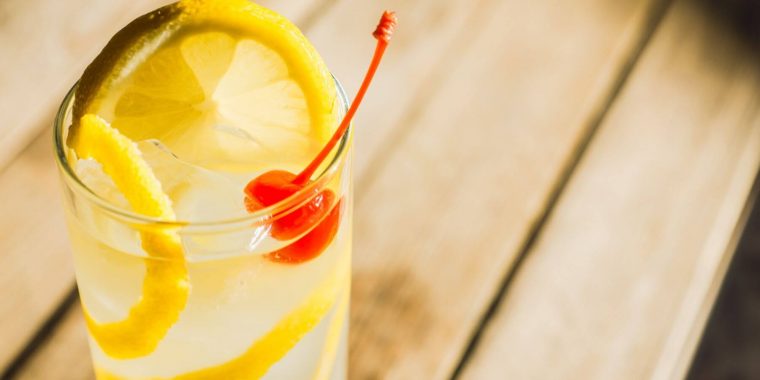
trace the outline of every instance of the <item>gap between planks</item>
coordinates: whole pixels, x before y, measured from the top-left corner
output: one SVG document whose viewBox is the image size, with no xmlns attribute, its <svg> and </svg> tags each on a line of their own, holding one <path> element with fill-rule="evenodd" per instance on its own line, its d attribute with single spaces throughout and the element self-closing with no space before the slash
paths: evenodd
<svg viewBox="0 0 760 380">
<path fill-rule="evenodd" d="M 461 130 L 467 124 L 457 117 L 447 120 L 446 115 L 457 116 L 456 107 L 491 113 L 467 120 L 475 127 L 481 122 L 489 127 L 479 130 L 487 137 L 489 132 L 500 132 L 497 126 L 505 123 L 497 111 L 502 106 L 504 91 L 490 86 L 486 78 L 473 79 L 477 85 L 462 83 L 463 73 L 490 72 L 491 65 L 509 55 L 489 54 L 510 43 L 497 38 L 511 32 L 503 27 L 521 16 L 511 10 L 514 4 L 499 3 L 483 17 L 476 20 L 481 31 L 464 46 L 454 46 L 459 63 L 446 68 L 447 80 L 438 83 L 423 107 L 412 108 L 396 129 L 399 139 L 385 141 L 393 145 L 383 163 L 375 164 L 365 183 L 359 181 L 358 212 L 376 219 L 359 222 L 356 239 L 362 245 L 356 267 L 357 301 L 352 311 L 352 378 L 410 378 L 419 377 L 442 378 L 449 377 L 467 340 L 466 332 L 490 300 L 480 303 L 487 293 L 476 294 L 473 308 L 458 319 L 448 308 L 450 301 L 439 298 L 431 313 L 436 316 L 428 325 L 423 322 L 428 317 L 424 305 L 442 294 L 425 294 L 425 287 L 436 288 L 436 283 L 448 284 L 449 298 L 465 300 L 482 289 L 497 283 L 497 277 L 485 276 L 483 287 L 459 298 L 456 294 L 457 283 L 444 273 L 459 263 L 454 261 L 440 274 L 427 276 L 409 272 L 430 272 L 430 261 L 448 262 L 447 257 L 462 261 L 462 253 L 466 252 L 454 238 L 458 231 L 464 241 L 469 232 L 458 229 L 456 222 L 443 227 L 440 222 L 457 217 L 457 212 L 447 210 L 431 211 L 440 204 L 450 205 L 452 210 L 461 209 L 463 197 L 450 192 L 449 198 L 460 201 L 457 205 L 440 199 L 440 194 L 458 186 L 447 182 L 448 176 L 431 174 L 410 168 L 409 162 L 438 159 L 465 162 L 467 153 L 461 150 L 479 139 L 465 138 L 456 143 L 436 147 L 431 136 L 448 136 L 454 141 L 463 137 Z M 631 11 L 632 7 L 626 9 L 636 16 L 625 20 L 634 31 L 615 41 L 615 55 L 592 77 L 602 83 L 589 96 L 592 106 L 604 101 L 604 96 L 619 67 L 635 44 L 640 30 L 639 13 Z M 555 138 L 564 141 L 557 158 L 543 168 L 555 177 L 555 163 L 566 161 L 565 149 L 571 150 L 583 138 L 574 125 L 556 136 L 535 132 L 534 137 Z M 475 173 L 472 185 L 462 187 L 474 195 L 478 188 L 474 183 L 485 180 L 481 168 L 493 163 L 487 158 L 499 158 L 498 154 L 484 154 L 474 161 L 471 168 L 464 168 L 460 165 L 443 164 L 450 172 L 459 173 L 463 170 Z M 420 239 L 421 234 L 433 242 L 444 243 L 437 235 L 449 236 L 445 241 L 453 244 L 438 252 L 438 257 L 428 257 L 439 248 Z M 473 99 L 484 98 L 480 108 L 471 102 L 452 102 L 460 93 Z M 517 10 L 529 14 L 547 11 L 545 7 L 521 4 L 526 8 Z M 512 263 L 506 255 L 494 262 L 493 268 L 508 268 Z M 374 204 L 385 204 L 398 211 L 384 213 L 375 208 Z M 431 338 L 419 329 L 438 331 L 440 335 Z M 487 243 L 492 258 L 501 250 Z M 490 177 L 501 177 L 508 165 L 503 166 Z M 477 149 L 490 150 L 493 146 L 481 142 Z M 508 76 L 496 76 L 498 82 L 506 85 Z M 471 208 L 461 220 L 468 220 L 476 210 Z M 541 182 L 537 197 L 543 197 L 546 191 Z M 585 118 L 588 104 L 583 103 L 580 117 Z M 382 329 L 392 329 L 393 339 L 383 334 Z M 531 220 L 533 215 L 523 219 L 521 214 L 518 225 Z M 394 264 L 390 252 L 401 252 Z M 478 251 L 472 239 L 468 248 Z M 523 224 L 512 233 L 522 234 Z M 403 227 L 387 228 L 402 221 Z M 398 199 L 391 195 L 399 193 L 407 195 Z M 528 70 L 527 76 L 534 80 L 534 73 Z M 431 167 L 432 171 L 440 173 L 442 168 Z M 415 215 L 426 215 L 428 219 L 414 218 Z M 527 38 L 517 44 L 534 42 Z M 461 267 L 464 274 L 468 273 L 466 264 Z M 447 329 L 454 330 L 446 340 Z M 530 152 L 538 157 L 544 152 Z M 419 284 L 425 276 L 428 283 Z M 424 347 L 415 346 L 427 340 Z M 591 8 L 599 4 L 583 4 Z M 419 355 L 419 351 L 427 351 L 427 355 Z M 528 205 L 536 199 L 526 199 Z M 508 14 L 513 19 L 503 20 Z M 473 87 L 482 91 L 475 94 Z M 508 135 L 498 137 L 509 140 Z M 409 230 L 417 232 L 410 236 Z"/>
<path fill-rule="evenodd" d="M 37 349 L 48 343 L 50 337 L 58 327 L 60 322 L 68 318 L 78 303 L 78 293 L 75 286 L 68 293 L 61 302 L 46 320 L 42 324 L 18 355 L 13 359 L 0 376 L 0 379 L 11 379 L 15 378 L 28 359 L 36 354 Z"/>
<path fill-rule="evenodd" d="M 724 256 L 726 261 L 719 263 L 720 268 L 715 273 L 716 277 L 726 279 L 722 282 L 717 278 L 708 285 L 707 294 L 700 308 L 702 312 L 693 316 L 685 315 L 685 318 L 693 318 L 691 322 L 692 329 L 680 332 L 687 335 L 685 345 L 673 345 L 670 349 L 670 355 L 666 354 L 662 355 L 655 373 L 659 372 L 660 378 L 666 379 L 674 374 L 682 374 L 684 379 L 694 379 L 699 373 L 695 372 L 699 366 L 696 360 L 701 356 L 701 352 L 708 343 L 704 339 L 715 317 L 714 313 L 720 305 L 720 300 L 724 291 L 726 281 L 733 281 L 727 275 L 732 272 L 740 258 L 734 259 L 735 255 L 741 255 L 742 246 L 749 233 L 748 229 L 754 208 L 760 206 L 758 203 L 760 195 L 760 172 L 757 173 L 747 204 L 740 216 L 735 231 L 727 245 L 727 252 Z M 676 362 L 675 366 L 667 362 Z M 670 342 L 676 342 L 671 337 Z"/>
<path fill-rule="evenodd" d="M 760 96 L 760 76 L 752 52 L 743 48 L 710 22 L 710 16 L 684 0 L 673 4 L 616 104 L 595 139 L 528 260 L 522 267 L 462 377 L 479 379 L 490 374 L 519 378 L 549 378 L 562 377 L 592 379 L 682 378 L 688 364 L 744 220 L 760 162 L 760 114 L 756 111 Z"/>
<path fill-rule="evenodd" d="M 505 296 L 511 283 L 538 239 L 546 222 L 554 210 L 562 194 L 593 138 L 630 76 L 632 71 L 664 17 L 673 0 L 662 0 L 653 4 L 649 11 L 639 40 L 621 68 L 610 88 L 608 93 L 597 111 L 590 114 L 588 122 L 580 142 L 561 171 L 556 183 L 552 186 L 545 208 L 536 221 L 530 228 L 525 240 L 522 244 L 513 265 L 506 273 L 493 300 L 483 314 L 456 367 L 451 376 L 452 380 L 460 378 L 467 363 L 474 353 L 488 324 L 493 318 Z"/>
</svg>

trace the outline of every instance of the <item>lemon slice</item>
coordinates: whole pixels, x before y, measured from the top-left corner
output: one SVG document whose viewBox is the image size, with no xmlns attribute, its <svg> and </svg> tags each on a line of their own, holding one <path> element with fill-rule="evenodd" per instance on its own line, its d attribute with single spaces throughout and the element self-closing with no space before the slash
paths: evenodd
<svg viewBox="0 0 760 380">
<path fill-rule="evenodd" d="M 171 228 L 145 226 L 140 233 L 142 246 L 149 257 L 145 260 L 146 271 L 140 300 L 130 308 L 128 316 L 120 321 L 99 323 L 91 316 L 86 307 L 83 307 L 89 332 L 92 337 L 106 354 L 117 359 L 134 358 L 150 354 L 177 320 L 186 303 L 189 291 L 187 270 L 179 237 Z M 69 145 L 80 159 L 90 158 L 100 163 L 104 171 L 114 182 L 116 186 L 124 195 L 135 212 L 162 220 L 171 221 L 175 219 L 170 200 L 163 192 L 159 182 L 134 143 L 97 116 L 85 115 L 79 123 L 79 132 Z"/>
<path fill-rule="evenodd" d="M 116 35 L 83 74 L 74 107 L 75 120 L 86 113 L 96 114 L 110 121 L 113 127 L 134 141 L 156 138 L 183 160 L 215 170 L 234 171 L 252 171 L 284 161 L 298 165 L 311 159 L 332 133 L 337 121 L 336 88 L 330 73 L 312 46 L 295 26 L 279 14 L 245 0 L 186 0 L 162 8 L 136 20 Z"/>
</svg>

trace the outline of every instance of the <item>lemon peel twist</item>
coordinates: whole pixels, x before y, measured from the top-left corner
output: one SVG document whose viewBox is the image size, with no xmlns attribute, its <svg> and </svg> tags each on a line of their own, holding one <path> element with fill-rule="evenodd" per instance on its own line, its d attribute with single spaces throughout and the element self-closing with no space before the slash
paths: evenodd
<svg viewBox="0 0 760 380">
<path fill-rule="evenodd" d="M 270 330 L 241 355 L 234 359 L 219 365 L 187 373 L 173 378 L 173 380 L 209 380 L 222 379 L 237 380 L 258 379 L 265 375 L 269 369 L 290 351 L 302 338 L 322 321 L 327 313 L 335 306 L 339 294 L 342 289 L 346 289 L 350 279 L 350 256 L 344 253 L 332 273 L 327 276 L 309 295 L 300 305 L 291 311 L 284 317 Z"/>
<path fill-rule="evenodd" d="M 90 335 L 106 354 L 115 359 L 129 359 L 147 355 L 154 351 L 159 343 L 179 317 L 186 304 L 189 293 L 188 275 L 180 240 L 173 227 L 143 226 L 140 232 L 142 247 L 149 257 L 145 259 L 146 272 L 139 301 L 131 307 L 126 317 L 120 321 L 102 323 L 95 320 L 83 303 L 84 313 Z M 134 143 L 98 116 L 87 114 L 80 121 L 79 132 L 69 145 L 80 159 L 92 159 L 100 163 L 104 171 L 114 182 L 136 213 L 169 222 L 175 219 L 170 199 L 162 190 L 160 183 Z"/>
<path fill-rule="evenodd" d="M 272 328 L 255 342 L 241 355 L 221 364 L 189 372 L 168 378 L 151 377 L 152 380 L 252 380 L 259 379 L 267 373 L 270 368 L 287 354 L 304 336 L 315 328 L 331 310 L 335 309 L 335 316 L 328 328 L 328 335 L 325 345 L 331 350 L 326 354 L 334 359 L 335 352 L 347 306 L 350 282 L 350 253 L 344 252 L 335 267 L 301 303 L 284 317 Z M 125 378 L 109 372 L 103 368 L 96 368 L 96 376 L 98 380 L 126 380 Z M 318 373 L 330 373 L 330 366 L 318 369 Z M 336 306 L 341 291 L 343 295 L 341 303 Z M 319 362 L 325 362 L 330 359 L 324 357 Z"/>
</svg>

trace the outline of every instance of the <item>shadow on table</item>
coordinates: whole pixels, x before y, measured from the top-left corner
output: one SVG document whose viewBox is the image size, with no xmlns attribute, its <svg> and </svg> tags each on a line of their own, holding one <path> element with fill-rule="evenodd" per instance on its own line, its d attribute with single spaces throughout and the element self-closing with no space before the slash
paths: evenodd
<svg viewBox="0 0 760 380">
<path fill-rule="evenodd" d="M 754 0 L 693 0 L 695 4 L 702 7 L 706 13 L 707 11 L 715 21 L 724 25 L 727 31 L 734 34 L 752 49 L 760 48 L 760 1 Z"/>
<path fill-rule="evenodd" d="M 729 380 L 760 379 L 760 202 L 756 202 L 740 241 L 706 328 L 688 376 L 687 380 Z"/>
<path fill-rule="evenodd" d="M 760 201 L 755 205 L 743 234 L 701 341 L 687 378 L 689 380 L 729 380 L 760 379 Z M 694 0 L 696 4 L 703 6 L 705 11 L 714 16 L 715 21 L 724 24 L 726 32 L 735 33 L 749 48 L 760 54 L 760 0 Z"/>
</svg>

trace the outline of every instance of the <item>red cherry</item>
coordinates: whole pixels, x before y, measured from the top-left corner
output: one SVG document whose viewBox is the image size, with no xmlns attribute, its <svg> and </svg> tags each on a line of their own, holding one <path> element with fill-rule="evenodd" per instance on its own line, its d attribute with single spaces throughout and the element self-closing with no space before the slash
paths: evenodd
<svg viewBox="0 0 760 380">
<path fill-rule="evenodd" d="M 297 175 L 283 170 L 277 170 L 266 172 L 250 181 L 245 188 L 245 197 L 244 201 L 247 211 L 253 212 L 281 201 L 297 193 L 307 185 L 316 171 L 346 132 L 372 80 L 395 28 L 397 22 L 395 13 L 385 11 L 373 35 L 378 41 L 374 55 L 361 86 L 341 123 L 329 141 L 306 168 Z M 296 263 L 306 261 L 319 255 L 332 240 L 337 231 L 342 200 L 324 217 L 334 202 L 335 194 L 327 189 L 311 194 L 306 194 L 307 203 L 302 206 L 283 215 L 273 215 L 274 220 L 271 232 L 272 236 L 279 240 L 290 240 L 311 229 L 309 232 L 288 246 L 267 255 L 273 261 Z M 310 228 L 319 222 L 315 228 Z"/>
<path fill-rule="evenodd" d="M 255 199 L 262 207 L 270 206 L 287 198 L 294 194 L 304 187 L 291 183 L 296 176 L 292 173 L 282 170 L 273 170 L 262 174 L 249 182 L 245 188 L 244 192 L 248 198 Z M 247 210 L 251 212 L 258 210 L 258 208 Z"/>
<path fill-rule="evenodd" d="M 272 236 L 279 240 L 289 240 L 302 234 L 321 220 L 323 219 L 335 202 L 335 195 L 333 191 L 329 190 L 324 190 L 319 193 L 303 206 L 280 217 L 274 223 L 271 232 Z"/>
<path fill-rule="evenodd" d="M 326 189 L 306 196 L 310 198 L 306 204 L 294 210 L 288 210 L 279 215 L 274 215 L 271 232 L 272 236 L 279 240 L 290 240 L 301 235 L 323 219 L 335 202 L 335 195 L 333 191 Z M 289 172 L 278 170 L 265 173 L 250 182 L 245 189 L 245 202 L 248 212 L 254 212 L 264 207 L 270 206 L 293 195 L 304 187 L 292 183 L 295 175 Z"/>
<path fill-rule="evenodd" d="M 333 240 L 337 232 L 340 221 L 341 211 L 343 200 L 341 199 L 333 208 L 331 212 L 315 227 L 311 231 L 294 242 L 280 249 L 266 255 L 266 257 L 275 262 L 296 264 L 308 261 L 320 255 Z"/>
</svg>

